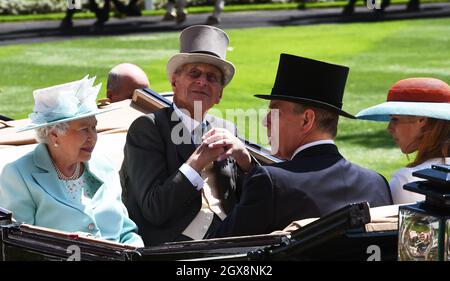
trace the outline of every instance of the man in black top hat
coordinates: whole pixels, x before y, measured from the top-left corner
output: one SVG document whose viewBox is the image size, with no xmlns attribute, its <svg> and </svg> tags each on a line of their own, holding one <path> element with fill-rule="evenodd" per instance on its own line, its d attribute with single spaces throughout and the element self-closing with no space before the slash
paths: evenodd
<svg viewBox="0 0 450 281">
<path fill-rule="evenodd" d="M 281 54 L 275 84 L 270 95 L 256 95 L 256 97 L 270 100 L 270 111 L 265 119 L 273 154 L 287 161 L 269 166 L 256 167 L 246 179 L 240 201 L 220 226 L 210 237 L 216 237 L 261 234 L 283 229 L 292 221 L 306 218 L 321 217 L 353 202 L 368 201 L 371 207 L 393 204 L 387 182 L 382 175 L 350 163 L 340 154 L 333 140 L 336 136 L 339 115 L 349 118 L 354 118 L 352 115 L 342 110 L 342 98 L 349 69 L 346 67 L 286 54 Z"/>
</svg>

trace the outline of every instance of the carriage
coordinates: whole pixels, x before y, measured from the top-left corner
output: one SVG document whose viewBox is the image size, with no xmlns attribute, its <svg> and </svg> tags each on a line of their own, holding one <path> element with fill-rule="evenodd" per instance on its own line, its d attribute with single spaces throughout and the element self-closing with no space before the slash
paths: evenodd
<svg viewBox="0 0 450 281">
<path fill-rule="evenodd" d="M 122 261 L 149 260 L 177 260 L 204 261 L 211 260 L 234 261 L 311 260 L 397 260 L 398 220 L 398 205 L 371 208 L 367 202 L 356 202 L 319 219 L 309 219 L 293 222 L 285 229 L 268 234 L 166 243 L 156 246 L 139 248 L 90 237 L 80 233 L 70 233 L 16 222 L 12 219 L 13 211 L 0 208 L 0 260 L 99 260 Z M 119 169 L 123 159 L 123 150 L 127 129 L 133 120 L 140 116 L 171 105 L 171 94 L 161 95 L 150 89 L 136 89 L 132 99 L 108 105 L 104 104 L 99 107 L 119 107 L 117 109 L 98 116 L 98 140 L 95 153 L 103 153 Z M 7 164 L 35 148 L 34 134 L 29 131 L 15 133 L 16 128 L 27 124 L 28 120 L 2 122 L 0 132 L 0 170 Z M 280 161 L 266 149 L 242 138 L 249 152 L 261 163 L 269 164 Z"/>
</svg>

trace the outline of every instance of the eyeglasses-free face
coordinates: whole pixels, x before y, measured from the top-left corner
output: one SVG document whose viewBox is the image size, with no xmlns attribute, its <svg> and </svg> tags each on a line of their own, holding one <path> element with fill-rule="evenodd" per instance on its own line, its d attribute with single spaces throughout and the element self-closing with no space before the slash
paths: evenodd
<svg viewBox="0 0 450 281">
<path fill-rule="evenodd" d="M 390 121 L 387 130 L 392 136 L 397 145 L 398 145 L 403 153 L 408 154 L 413 152 L 417 150 L 418 148 L 419 141 L 423 133 L 422 129 L 426 122 L 427 118 L 425 117 L 412 116 L 400 115 L 390 115 Z"/>
</svg>

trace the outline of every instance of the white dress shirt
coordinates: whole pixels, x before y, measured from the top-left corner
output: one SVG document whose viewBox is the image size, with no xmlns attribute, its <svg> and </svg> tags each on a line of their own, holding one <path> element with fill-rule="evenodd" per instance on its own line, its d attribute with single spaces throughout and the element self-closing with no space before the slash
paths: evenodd
<svg viewBox="0 0 450 281">
<path fill-rule="evenodd" d="M 196 189 L 202 193 L 202 202 L 200 210 L 191 222 L 182 233 L 184 235 L 196 240 L 203 239 L 213 221 L 214 215 L 215 213 L 221 220 L 225 219 L 226 215 L 222 209 L 215 188 L 217 185 L 215 176 L 212 170 L 212 163 L 209 164 L 202 172 L 203 177 L 188 164 L 184 163 L 179 169 L 186 177 Z M 191 139 L 196 145 L 201 143 L 202 132 L 195 130 L 198 126 L 206 127 L 205 121 L 199 122 L 183 112 L 173 103 L 174 111 L 180 118 L 184 126 L 192 133 Z"/>
<path fill-rule="evenodd" d="M 184 163 L 178 170 L 186 176 L 186 177 L 197 190 L 201 190 L 204 185 L 204 181 L 197 171 L 196 171 L 188 164 Z M 192 118 L 186 114 L 181 110 L 173 103 L 174 112 L 179 116 L 183 124 L 188 130 L 189 132 L 193 132 L 200 124 L 200 122 Z M 200 138 L 200 136 L 192 136 L 191 140 Z"/>
</svg>

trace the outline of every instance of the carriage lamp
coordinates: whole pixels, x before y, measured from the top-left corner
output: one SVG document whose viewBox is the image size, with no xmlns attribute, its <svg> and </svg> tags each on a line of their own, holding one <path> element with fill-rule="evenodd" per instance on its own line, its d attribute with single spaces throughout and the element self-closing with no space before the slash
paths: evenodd
<svg viewBox="0 0 450 281">
<path fill-rule="evenodd" d="M 406 184 L 403 188 L 410 191 L 425 195 L 426 200 L 411 205 L 399 206 L 398 260 L 403 261 L 450 261 L 450 165 L 433 165 L 432 168 L 420 170 L 413 173 L 414 176 L 424 179 L 426 181 L 419 181 Z"/>
</svg>

